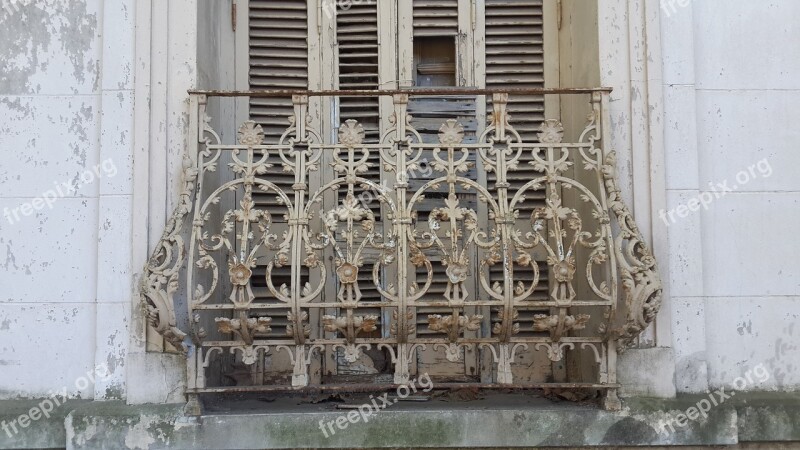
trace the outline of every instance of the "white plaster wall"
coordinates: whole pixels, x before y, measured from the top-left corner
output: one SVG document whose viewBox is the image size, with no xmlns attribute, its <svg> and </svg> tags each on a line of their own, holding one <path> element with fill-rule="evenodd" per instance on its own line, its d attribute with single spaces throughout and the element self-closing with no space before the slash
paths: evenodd
<svg viewBox="0 0 800 450">
<path fill-rule="evenodd" d="M 800 333 L 795 325 L 800 315 L 800 271 L 797 227 L 800 222 L 800 179 L 796 176 L 800 158 L 797 146 L 800 136 L 796 123 L 800 113 L 800 40 L 800 4 L 795 0 L 696 0 L 681 8 L 679 1 L 673 9 L 666 0 L 662 16 L 662 46 L 664 54 L 665 131 L 668 208 L 676 208 L 703 194 L 714 194 L 709 184 L 727 183 L 734 190 L 703 208 L 669 224 L 669 258 L 677 387 L 679 391 L 692 392 L 729 385 L 738 377 L 762 363 L 771 376 L 767 383 L 748 383 L 746 390 L 794 390 L 800 388 Z M 763 171 L 744 184 L 736 175 L 763 160 Z"/>
<path fill-rule="evenodd" d="M 36 0 L 10 3 L 0 14 L 0 208 L 0 287 L 0 398 L 44 396 L 53 391 L 83 398 L 119 398 L 125 394 L 125 355 L 128 344 L 127 326 L 131 302 L 130 244 L 132 205 L 133 36 L 133 0 Z M 103 161 L 108 161 L 76 191 L 59 194 L 50 208 L 36 199 L 70 181 L 76 181 Z M 91 384 L 81 380 L 99 364 L 107 364 L 111 375 Z M 32 206 L 32 214 L 23 214 Z"/>
<path fill-rule="evenodd" d="M 132 403 L 183 401 L 185 357 L 145 351 L 145 322 L 138 306 L 137 279 L 173 208 L 179 187 L 181 160 L 189 138 L 187 90 L 197 87 L 198 0 L 10 0 L 10 9 L 0 11 L 0 177 L 0 213 L 7 207 L 14 223 L 0 215 L 0 350 L 0 398 L 41 397 L 56 392 L 83 398 L 125 398 Z M 39 197 L 56 183 L 67 182 L 109 159 L 117 173 L 104 176 L 25 218 L 13 220 L 14 209 Z M 81 379 L 102 363 L 108 366 L 110 375 L 87 385 Z"/>
</svg>

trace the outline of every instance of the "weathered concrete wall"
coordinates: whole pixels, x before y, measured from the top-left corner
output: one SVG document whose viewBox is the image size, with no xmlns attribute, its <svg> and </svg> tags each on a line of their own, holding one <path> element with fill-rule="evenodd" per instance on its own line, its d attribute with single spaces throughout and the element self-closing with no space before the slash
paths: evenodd
<svg viewBox="0 0 800 450">
<path fill-rule="evenodd" d="M 800 4 L 794 0 L 748 1 L 710 0 L 684 2 L 662 1 L 662 46 L 664 54 L 664 78 L 668 206 L 669 256 L 677 388 L 688 393 L 727 385 L 762 362 L 771 376 L 765 383 L 749 383 L 744 389 L 800 389 L 800 333 L 795 324 L 800 314 L 800 279 L 796 230 L 800 217 L 800 179 L 796 176 L 800 155 L 796 149 L 800 133 L 796 125 L 800 95 L 800 28 L 796 20 L 800 12 Z M 688 210 L 694 200 L 711 199 L 697 211 Z"/>
<path fill-rule="evenodd" d="M 0 277 L 0 398 L 44 396 L 53 391 L 83 398 L 121 398 L 125 392 L 125 355 L 128 342 L 127 325 L 131 302 L 130 239 L 132 179 L 133 57 L 133 0 L 22 0 L 6 2 L 0 16 L 0 144 L 2 159 L 0 173 L 0 259 L 2 266 Z M 85 375 L 99 365 L 107 365 L 110 375 L 95 382 Z"/>
</svg>

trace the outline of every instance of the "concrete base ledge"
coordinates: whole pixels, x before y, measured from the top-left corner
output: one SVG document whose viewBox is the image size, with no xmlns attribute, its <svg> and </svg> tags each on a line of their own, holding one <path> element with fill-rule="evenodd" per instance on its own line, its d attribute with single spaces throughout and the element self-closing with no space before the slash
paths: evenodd
<svg viewBox="0 0 800 450">
<path fill-rule="evenodd" d="M 746 396 L 737 400 L 736 407 L 738 419 L 739 442 L 765 441 L 763 440 L 790 442 L 800 442 L 800 394 L 767 394 Z"/>
<path fill-rule="evenodd" d="M 68 414 L 82 406 L 89 406 L 92 401 L 70 400 L 54 403 L 52 399 L 39 399 L 35 400 L 0 400 L 0 449 L 33 448 L 65 448 L 66 438 L 65 420 Z"/>
<path fill-rule="evenodd" d="M 764 396 L 731 400 L 710 409 L 705 418 L 684 421 L 679 418 L 707 396 L 693 396 L 674 399 L 628 399 L 620 412 L 607 412 L 590 405 L 579 405 L 527 396 L 498 394 L 470 402 L 451 402 L 436 400 L 422 403 L 404 402 L 393 404 L 369 417 L 366 423 L 360 419 L 338 428 L 335 421 L 344 425 L 348 411 L 335 409 L 335 403 L 299 404 L 297 400 L 284 399 L 272 401 L 249 400 L 216 404 L 201 418 L 184 417 L 182 405 L 127 405 L 122 402 L 74 402 L 59 408 L 59 414 L 39 419 L 11 438 L 0 428 L 0 448 L 121 448 L 144 449 L 181 448 L 185 449 L 230 448 L 411 448 L 607 446 L 685 446 L 730 445 L 746 442 L 800 442 L 800 402 L 797 395 Z M 33 401 L 0 402 L 0 420 L 13 421 L 39 402 Z"/>
</svg>

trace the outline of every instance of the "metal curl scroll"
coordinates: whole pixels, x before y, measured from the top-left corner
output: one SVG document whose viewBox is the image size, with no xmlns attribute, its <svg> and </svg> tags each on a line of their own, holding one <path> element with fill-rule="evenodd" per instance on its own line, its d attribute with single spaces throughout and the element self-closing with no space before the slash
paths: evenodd
<svg viewBox="0 0 800 450">
<path fill-rule="evenodd" d="M 636 223 L 632 214 L 622 198 L 617 179 L 616 164 L 616 153 L 612 151 L 607 154 L 602 172 L 608 193 L 609 207 L 616 217 L 620 230 L 615 240 L 614 250 L 617 256 L 622 287 L 625 295 L 624 299 L 627 311 L 624 324 L 609 330 L 609 338 L 619 341 L 618 351 L 623 352 L 635 343 L 636 338 L 653 322 L 661 306 L 663 288 L 656 261 Z"/>
</svg>

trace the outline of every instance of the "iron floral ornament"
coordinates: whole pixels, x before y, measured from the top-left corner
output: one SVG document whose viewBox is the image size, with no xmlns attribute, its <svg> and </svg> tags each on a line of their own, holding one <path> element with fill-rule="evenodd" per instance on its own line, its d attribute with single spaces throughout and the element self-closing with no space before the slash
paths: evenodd
<svg viewBox="0 0 800 450">
<path fill-rule="evenodd" d="M 441 353 L 448 367 L 459 367 L 478 384 L 517 385 L 531 379 L 528 367 L 563 363 L 566 357 L 594 370 L 591 379 L 567 382 L 605 392 L 604 407 L 619 408 L 616 354 L 635 343 L 640 333 L 654 320 L 661 305 L 662 285 L 655 260 L 619 190 L 615 153 L 609 149 L 608 90 L 592 91 L 588 124 L 574 140 L 559 120 L 547 119 L 523 135 L 508 121 L 509 94 L 491 91 L 490 123 L 478 127 L 453 117 L 431 125 L 429 117 L 415 122 L 408 111 L 411 92 L 389 93 L 378 134 L 353 118 L 344 118 L 336 134 L 319 131 L 319 117 L 326 117 L 302 91 L 292 96 L 293 114 L 278 138 L 271 122 L 267 128 L 249 119 L 225 134 L 236 137 L 235 144 L 223 143 L 207 115 L 207 95 L 191 96 L 192 144 L 185 159 L 176 208 L 143 271 L 140 288 L 143 320 L 187 358 L 187 393 L 191 400 L 206 392 L 345 389 L 352 380 L 340 375 L 354 365 L 382 360 L 390 370 L 371 379 L 377 384 L 406 384 L 424 363 L 442 364 Z M 232 387 L 216 380 L 212 375 L 247 372 Z M 416 179 L 408 175 L 428 162 L 431 176 Z"/>
</svg>

